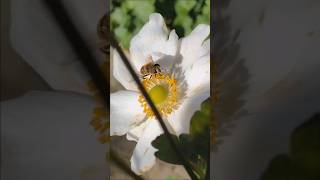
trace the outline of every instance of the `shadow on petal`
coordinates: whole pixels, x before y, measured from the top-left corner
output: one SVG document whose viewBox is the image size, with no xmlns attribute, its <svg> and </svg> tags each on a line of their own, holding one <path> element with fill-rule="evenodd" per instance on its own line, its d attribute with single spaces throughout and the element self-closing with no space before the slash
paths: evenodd
<svg viewBox="0 0 320 180">
<path fill-rule="evenodd" d="M 244 107 L 245 103 L 243 96 L 249 88 L 249 84 L 248 82 L 250 75 L 243 58 L 239 57 L 239 52 L 240 46 L 237 42 L 237 39 L 241 31 L 231 32 L 230 25 L 230 20 L 229 16 L 224 18 L 219 18 L 216 22 L 214 38 L 214 49 L 213 61 L 211 68 L 212 69 L 211 78 L 211 94 L 213 103 L 212 110 L 213 114 L 212 125 L 214 129 L 212 129 L 213 133 L 213 137 L 214 150 L 216 151 L 222 142 L 223 137 L 230 135 L 234 126 L 234 122 L 244 116 L 249 115 Z"/>
</svg>

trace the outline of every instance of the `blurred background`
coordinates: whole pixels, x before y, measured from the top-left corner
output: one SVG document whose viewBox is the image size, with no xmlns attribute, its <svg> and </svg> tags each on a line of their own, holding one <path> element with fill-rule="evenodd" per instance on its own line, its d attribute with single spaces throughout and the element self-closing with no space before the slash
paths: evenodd
<svg viewBox="0 0 320 180">
<path fill-rule="evenodd" d="M 210 24 L 210 0 L 132 0 L 111 0 L 110 7 L 111 30 L 113 31 L 123 47 L 127 49 L 129 45 L 131 39 L 140 29 L 144 23 L 148 21 L 149 15 L 154 12 L 160 13 L 164 18 L 169 29 L 175 29 L 179 37 L 182 37 L 190 33 L 195 26 L 202 23 L 205 24 Z"/>
</svg>

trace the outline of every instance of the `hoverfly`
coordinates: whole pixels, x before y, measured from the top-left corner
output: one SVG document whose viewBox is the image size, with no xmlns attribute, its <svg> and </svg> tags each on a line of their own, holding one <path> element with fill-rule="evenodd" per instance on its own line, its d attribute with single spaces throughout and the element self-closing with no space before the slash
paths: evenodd
<svg viewBox="0 0 320 180">
<path fill-rule="evenodd" d="M 161 73 L 161 69 L 159 64 L 155 64 L 154 61 L 153 61 L 151 56 L 148 56 L 147 59 L 147 63 L 141 67 L 140 72 L 143 79 L 149 78 L 154 75 L 160 73 Z"/>
</svg>

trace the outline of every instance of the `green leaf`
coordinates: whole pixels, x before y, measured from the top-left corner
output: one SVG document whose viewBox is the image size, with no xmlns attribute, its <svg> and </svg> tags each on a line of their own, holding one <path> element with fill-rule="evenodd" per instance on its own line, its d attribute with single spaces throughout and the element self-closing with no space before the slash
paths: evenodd
<svg viewBox="0 0 320 180">
<path fill-rule="evenodd" d="M 190 134 L 182 134 L 178 137 L 174 135 L 171 136 L 175 143 L 188 161 L 189 161 L 192 166 L 192 168 L 200 178 L 204 180 L 207 166 L 207 161 L 205 161 L 209 158 L 210 144 L 210 130 L 209 126 L 210 112 L 210 100 L 209 98 L 203 102 L 202 102 L 200 110 L 195 112 L 191 120 L 190 130 Z M 161 160 L 173 164 L 180 165 L 182 164 L 173 150 L 166 136 L 162 134 L 155 139 L 152 143 L 152 146 L 158 150 L 154 155 Z"/>
<path fill-rule="evenodd" d="M 178 147 L 191 163 L 195 164 L 195 167 L 199 168 L 199 161 L 205 159 L 209 158 L 210 144 L 209 131 L 210 105 L 210 99 L 208 99 L 202 103 L 200 111 L 196 111 L 191 120 L 190 130 L 190 134 L 182 134 L 178 137 L 173 135 L 171 135 L 174 141 Z M 162 134 L 153 141 L 152 144 L 154 148 L 159 149 L 155 154 L 158 158 L 166 162 L 174 164 L 181 164 L 174 151 L 172 150 L 168 141 L 164 134 Z M 202 172 L 203 168 L 200 168 L 199 172 Z M 207 167 L 203 165 L 203 160 L 201 167 Z"/>
<path fill-rule="evenodd" d="M 191 163 L 195 172 L 199 175 L 199 179 L 202 180 L 206 179 L 205 178 L 207 165 L 206 159 L 203 158 L 199 155 L 198 155 L 196 160 L 195 160 L 192 162 Z"/>
<path fill-rule="evenodd" d="M 193 115 L 191 122 L 190 131 L 192 135 L 195 135 L 203 133 L 208 127 L 208 117 L 205 113 L 198 111 Z"/>
<path fill-rule="evenodd" d="M 206 99 L 201 105 L 201 109 L 200 111 L 196 111 L 191 120 L 190 129 L 191 136 L 192 135 L 206 135 L 209 131 L 210 110 L 210 99 Z"/>
<path fill-rule="evenodd" d="M 155 153 L 155 156 L 159 158 L 159 159 L 169 163 L 174 164 L 180 165 L 181 163 L 180 161 L 171 147 L 171 145 L 163 133 L 162 135 L 158 136 L 152 143 L 153 147 L 159 150 Z M 177 137 L 173 135 L 171 135 L 171 136 L 174 141 L 178 146 L 180 145 L 179 141 Z"/>
<path fill-rule="evenodd" d="M 178 178 L 174 176 L 168 176 L 164 179 L 167 180 L 178 180 Z"/>
<path fill-rule="evenodd" d="M 211 108 L 211 99 L 209 98 L 207 99 L 203 102 L 202 101 L 201 107 L 201 111 L 208 116 L 210 116 Z"/>
<path fill-rule="evenodd" d="M 195 139 L 191 136 L 187 134 L 183 134 L 179 136 L 179 138 L 176 136 L 171 134 L 171 136 L 178 147 L 186 157 L 188 160 L 196 162 L 198 159 L 198 155 L 200 155 L 204 154 L 203 151 L 202 140 L 200 139 Z M 169 142 L 164 134 L 163 134 L 159 136 L 152 142 L 152 146 L 158 150 L 155 154 L 159 159 L 172 164 L 180 165 L 182 164 L 173 150 Z"/>
</svg>

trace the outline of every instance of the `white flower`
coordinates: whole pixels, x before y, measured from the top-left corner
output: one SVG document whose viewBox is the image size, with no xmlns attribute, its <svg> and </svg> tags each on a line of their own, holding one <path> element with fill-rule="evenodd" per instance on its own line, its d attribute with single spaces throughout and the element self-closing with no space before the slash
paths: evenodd
<svg viewBox="0 0 320 180">
<path fill-rule="evenodd" d="M 160 112 L 170 130 L 174 134 L 189 133 L 190 118 L 196 110 L 200 109 L 200 104 L 210 96 L 210 40 L 205 40 L 209 37 L 210 29 L 208 25 L 199 25 L 187 36 L 179 40 L 177 35 L 173 29 L 169 34 L 164 21 L 160 14 L 155 13 L 150 15 L 149 20 L 142 28 L 138 34 L 131 39 L 130 50 L 130 60 L 136 71 L 139 74 L 141 67 L 146 64 L 149 57 L 161 67 L 162 72 L 142 80 L 143 83 L 150 96 Z M 152 147 L 151 142 L 158 136 L 163 133 L 162 129 L 141 93 L 137 89 L 136 85 L 131 76 L 125 67 L 117 52 L 113 52 L 113 76 L 128 90 L 119 91 L 111 94 L 110 104 L 111 102 L 110 119 L 111 127 L 110 131 L 111 135 L 126 135 L 128 140 L 132 140 L 138 142 L 131 158 L 131 168 L 135 173 L 140 174 L 150 169 L 155 164 L 155 158 L 154 154 L 156 149 Z"/>
<path fill-rule="evenodd" d="M 53 90 L 64 90 L 51 92 L 52 91 L 31 92 L 11 100 L 0 102 L 1 110 L 1 178 L 14 180 L 23 179 L 58 179 L 62 180 L 79 179 L 106 179 L 110 176 L 109 164 L 105 159 L 107 145 L 101 145 L 97 140 L 97 135 L 89 125 L 93 109 L 96 105 L 95 101 L 90 97 L 86 85 L 87 79 L 82 73 L 81 66 L 58 26 L 41 0 L 31 0 L 27 1 L 11 0 L 10 5 L 10 38 L 12 47 L 26 62 L 13 61 L 20 66 L 10 66 L 22 79 L 17 83 L 23 91 L 39 89 L 38 82 L 39 77 L 34 75 L 39 74 Z M 100 18 L 105 14 L 107 1 L 85 1 L 69 0 L 63 2 L 68 8 L 68 12 L 73 15 L 75 22 L 86 40 L 90 41 L 90 46 L 95 46 L 94 42 L 98 42 L 96 28 Z M 36 73 L 24 73 L 26 69 L 30 72 L 26 63 L 31 66 Z M 33 79 L 31 83 L 25 80 Z"/>
</svg>

